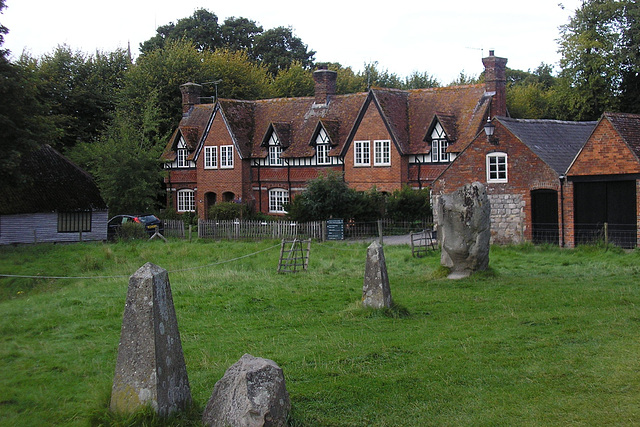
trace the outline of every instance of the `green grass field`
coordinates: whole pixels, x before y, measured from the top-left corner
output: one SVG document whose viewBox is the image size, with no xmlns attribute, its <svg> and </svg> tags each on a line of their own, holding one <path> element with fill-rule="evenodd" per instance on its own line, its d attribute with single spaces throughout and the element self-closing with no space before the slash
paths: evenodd
<svg viewBox="0 0 640 427">
<path fill-rule="evenodd" d="M 291 426 L 602 426 L 639 425 L 640 413 L 640 252 L 589 247 L 573 250 L 527 246 L 491 249 L 490 270 L 459 281 L 446 280 L 446 270 L 439 266 L 439 252 L 422 259 L 412 258 L 408 246 L 384 246 L 394 301 L 404 310 L 372 311 L 360 307 L 367 244 L 338 242 L 312 244 L 309 271 L 285 275 L 277 273 L 279 242 L 155 241 L 107 244 L 42 245 L 0 248 L 0 274 L 76 277 L 67 279 L 0 278 L 0 426 L 86 425 L 110 422 L 114 425 L 163 425 L 162 421 L 142 416 L 125 420 L 109 416 L 107 409 L 129 276 L 148 260 L 169 271 L 195 408 L 188 414 L 171 422 L 175 425 L 196 425 L 217 379 L 245 353 L 274 360 L 283 369 L 292 403 Z"/>
</svg>

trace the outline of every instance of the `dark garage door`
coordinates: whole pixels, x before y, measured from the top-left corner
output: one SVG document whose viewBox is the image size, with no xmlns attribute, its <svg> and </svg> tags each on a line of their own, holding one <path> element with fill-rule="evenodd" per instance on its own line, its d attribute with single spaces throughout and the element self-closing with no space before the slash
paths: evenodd
<svg viewBox="0 0 640 427">
<path fill-rule="evenodd" d="M 635 247 L 636 243 L 636 181 L 609 181 L 607 182 L 574 182 L 574 200 L 575 214 L 574 219 L 576 244 L 592 243 L 604 239 L 604 223 L 608 225 L 608 241 L 622 247 Z"/>
</svg>

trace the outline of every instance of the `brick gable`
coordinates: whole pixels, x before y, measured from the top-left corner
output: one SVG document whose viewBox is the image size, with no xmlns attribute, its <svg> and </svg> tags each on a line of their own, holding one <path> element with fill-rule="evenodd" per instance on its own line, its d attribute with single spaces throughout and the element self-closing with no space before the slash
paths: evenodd
<svg viewBox="0 0 640 427">
<path fill-rule="evenodd" d="M 609 175 L 618 174 L 635 174 L 640 173 L 640 163 L 638 159 L 623 137 L 618 131 L 612 122 L 605 116 L 598 124 L 589 139 L 572 164 L 567 174 L 569 176 Z"/>
</svg>

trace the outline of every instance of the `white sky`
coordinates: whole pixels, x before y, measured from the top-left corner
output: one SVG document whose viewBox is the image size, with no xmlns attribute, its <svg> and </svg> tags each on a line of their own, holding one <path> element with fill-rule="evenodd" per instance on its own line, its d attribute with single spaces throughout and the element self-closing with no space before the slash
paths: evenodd
<svg viewBox="0 0 640 427">
<path fill-rule="evenodd" d="M 152 37 L 157 27 L 192 15 L 196 9 L 204 8 L 216 14 L 220 24 L 228 17 L 242 17 L 255 21 L 266 30 L 280 26 L 289 26 L 310 50 L 316 50 L 315 61 L 338 62 L 344 66 L 351 66 L 355 72 L 362 71 L 365 63 L 378 62 L 378 68 L 405 77 L 415 71 L 426 72 L 435 77 L 443 84 L 448 84 L 463 71 L 468 75 L 477 75 L 484 70 L 480 59 L 494 49 L 495 55 L 508 58 L 508 68 L 533 71 L 541 62 L 556 65 L 559 59 L 557 52 L 558 27 L 568 22 L 582 0 L 477 0 L 439 1 L 394 0 L 380 3 L 333 0 L 306 2 L 292 0 L 274 1 L 254 0 L 216 1 L 192 0 L 5 0 L 6 7 L 0 17 L 0 23 L 9 28 L 4 45 L 16 58 L 25 49 L 35 57 L 51 52 L 62 43 L 82 52 L 109 51 L 131 44 L 132 52 L 136 55 L 140 43 Z"/>
</svg>

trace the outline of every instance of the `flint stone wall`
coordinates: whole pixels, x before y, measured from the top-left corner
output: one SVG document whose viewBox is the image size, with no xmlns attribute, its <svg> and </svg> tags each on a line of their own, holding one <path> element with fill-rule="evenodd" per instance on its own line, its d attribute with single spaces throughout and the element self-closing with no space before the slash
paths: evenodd
<svg viewBox="0 0 640 427">
<path fill-rule="evenodd" d="M 490 194 L 488 195 L 491 206 L 491 243 L 502 244 L 516 244 L 524 242 L 525 222 L 525 202 L 521 194 Z"/>
</svg>

